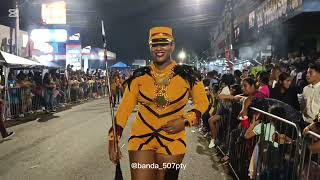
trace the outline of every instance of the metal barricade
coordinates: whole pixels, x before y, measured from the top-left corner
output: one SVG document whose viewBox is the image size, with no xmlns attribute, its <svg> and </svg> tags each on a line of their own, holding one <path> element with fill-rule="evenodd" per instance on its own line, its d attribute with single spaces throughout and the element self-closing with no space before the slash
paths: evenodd
<svg viewBox="0 0 320 180">
<path fill-rule="evenodd" d="M 257 154 L 258 155 L 257 162 L 257 179 L 284 179 L 286 180 L 297 179 L 298 174 L 299 158 L 301 155 L 300 146 L 301 148 L 301 133 L 300 129 L 298 125 L 290 121 L 253 107 L 250 108 L 255 112 L 260 113 L 264 116 L 265 121 L 261 125 L 265 130 L 264 136 L 259 138 Z M 262 130 L 263 132 L 263 128 L 259 128 Z"/>
<path fill-rule="evenodd" d="M 40 111 L 44 110 L 45 105 L 44 102 L 44 90 L 42 86 L 37 86 L 33 88 L 31 92 L 32 92 L 32 111 Z"/>
<path fill-rule="evenodd" d="M 42 103 L 42 99 L 41 95 L 37 94 L 40 91 L 36 88 L 29 88 L 11 87 L 13 88 L 9 88 L 8 92 L 7 103 L 8 110 L 7 111 L 7 117 L 13 118 L 18 117 L 24 117 L 24 115 L 28 113 L 32 113 L 37 110 L 41 109 Z"/>
<path fill-rule="evenodd" d="M 237 118 L 236 118 L 241 109 L 241 104 L 237 103 L 232 103 L 234 104 L 222 105 L 224 106 L 219 105 L 219 109 L 216 114 L 222 117 L 218 120 L 216 124 L 217 136 L 217 142 L 216 146 L 218 150 L 222 153 L 223 156 L 233 156 L 234 158 L 230 159 L 237 161 L 238 158 L 235 157 L 232 150 L 236 147 L 234 145 L 241 133 L 241 130 L 237 128 L 239 122 Z M 240 173 L 236 173 L 232 166 L 230 166 L 236 175 Z M 240 172 L 240 168 L 239 170 L 236 172 Z"/>
<path fill-rule="evenodd" d="M 308 131 L 304 137 L 302 145 L 302 151 L 301 160 L 299 165 L 300 171 L 299 178 L 305 180 L 319 180 L 320 178 L 320 135 L 315 133 L 316 132 Z"/>
<path fill-rule="evenodd" d="M 225 154 L 228 154 L 230 159 L 229 164 L 237 179 L 284 179 L 286 180 L 297 179 L 299 173 L 298 169 L 300 161 L 299 161 L 301 153 L 301 135 L 300 128 L 294 123 L 285 119 L 253 107 L 250 107 L 249 120 L 251 120 L 250 135 L 249 130 L 242 127 L 232 127 L 231 123 L 235 121 L 235 117 L 230 115 L 230 113 L 225 115 L 225 118 L 220 122 L 221 134 L 218 136 L 224 136 L 225 139 L 222 139 L 221 144 L 218 148 Z M 261 123 L 256 123 L 254 128 L 252 125 L 254 119 L 259 119 Z"/>
<path fill-rule="evenodd" d="M 217 139 L 216 143 L 217 147 L 223 155 L 227 153 L 227 149 L 229 142 L 229 136 L 231 129 L 231 120 L 232 122 L 231 116 L 232 110 L 231 106 L 220 103 L 218 108 L 220 112 L 216 112 L 218 113 L 216 115 L 220 116 L 220 118 L 216 123 Z"/>
</svg>

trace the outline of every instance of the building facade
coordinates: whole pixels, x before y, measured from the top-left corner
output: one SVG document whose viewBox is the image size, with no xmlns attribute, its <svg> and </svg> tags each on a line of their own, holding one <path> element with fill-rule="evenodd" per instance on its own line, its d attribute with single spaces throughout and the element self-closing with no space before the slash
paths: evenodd
<svg viewBox="0 0 320 180">
<path fill-rule="evenodd" d="M 236 57 L 240 59 L 257 59 L 269 56 L 281 58 L 286 58 L 289 56 L 313 56 L 320 53 L 320 25 L 317 23 L 320 17 L 320 0 L 262 0 L 258 1 L 244 0 L 227 0 L 224 11 L 221 16 L 218 25 L 213 28 L 211 34 L 211 54 L 215 57 L 222 57 L 231 58 Z"/>
</svg>

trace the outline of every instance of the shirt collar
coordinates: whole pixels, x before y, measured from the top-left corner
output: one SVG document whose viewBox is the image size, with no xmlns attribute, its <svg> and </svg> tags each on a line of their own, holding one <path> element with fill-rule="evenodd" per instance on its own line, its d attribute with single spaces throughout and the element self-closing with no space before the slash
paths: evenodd
<svg viewBox="0 0 320 180">
<path fill-rule="evenodd" d="M 310 84 L 311 89 L 312 88 L 316 88 L 320 87 L 320 81 L 314 85 Z"/>
</svg>

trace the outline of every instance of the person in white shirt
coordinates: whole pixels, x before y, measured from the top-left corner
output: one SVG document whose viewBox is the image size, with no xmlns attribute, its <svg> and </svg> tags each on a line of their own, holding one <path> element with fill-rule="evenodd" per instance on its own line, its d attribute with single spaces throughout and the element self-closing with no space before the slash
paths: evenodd
<svg viewBox="0 0 320 180">
<path fill-rule="evenodd" d="M 320 63 L 315 63 L 317 64 L 311 64 L 308 69 L 307 74 L 307 78 L 309 85 L 305 87 L 304 87 L 303 91 L 301 107 L 302 115 L 303 113 L 304 124 L 302 124 L 302 128 L 312 123 L 316 116 L 320 111 Z"/>
</svg>

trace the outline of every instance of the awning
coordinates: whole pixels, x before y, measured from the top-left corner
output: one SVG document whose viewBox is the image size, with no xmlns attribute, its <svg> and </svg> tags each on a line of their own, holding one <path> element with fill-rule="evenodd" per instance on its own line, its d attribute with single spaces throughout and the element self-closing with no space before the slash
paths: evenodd
<svg viewBox="0 0 320 180">
<path fill-rule="evenodd" d="M 111 66 L 113 68 L 128 68 L 130 67 L 125 64 L 121 62 L 119 62 Z"/>
<path fill-rule="evenodd" d="M 1 51 L 0 52 L 0 63 L 4 63 L 5 65 L 12 66 L 44 66 L 44 65 L 38 62 L 37 62 L 24 58 L 8 53 Z"/>
</svg>

